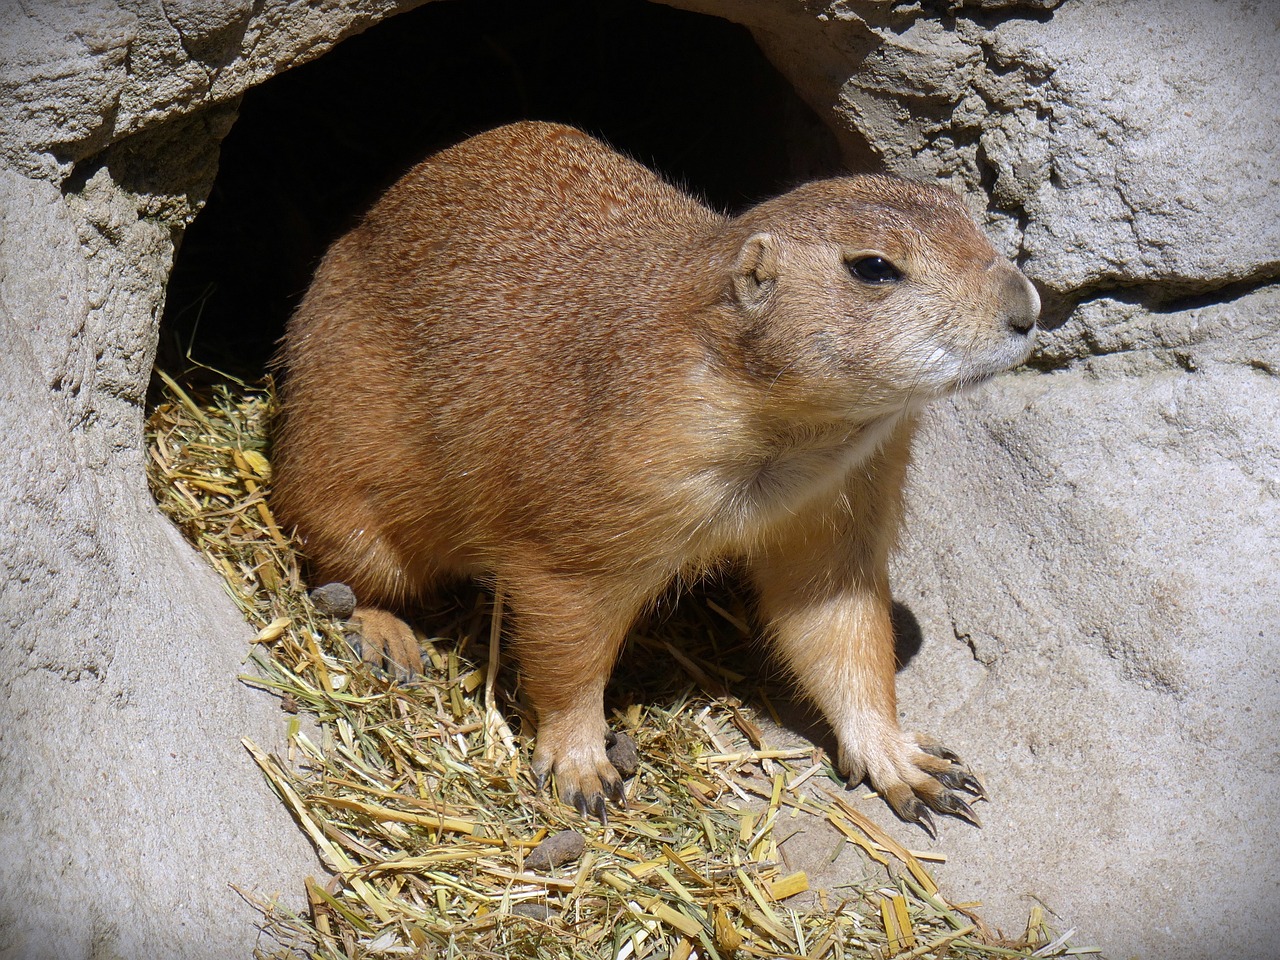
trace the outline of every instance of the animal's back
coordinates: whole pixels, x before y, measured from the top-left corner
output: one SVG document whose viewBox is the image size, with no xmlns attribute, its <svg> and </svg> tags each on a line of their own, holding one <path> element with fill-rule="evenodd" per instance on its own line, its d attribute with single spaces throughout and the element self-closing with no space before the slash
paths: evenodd
<svg viewBox="0 0 1280 960">
<path fill-rule="evenodd" d="M 698 289 L 697 272 L 682 265 L 725 221 L 642 167 L 572 128 L 528 122 L 488 132 L 428 159 L 389 190 L 358 227 L 334 244 L 289 327 L 284 351 L 286 415 L 277 443 L 277 508 L 321 567 L 321 575 L 351 582 L 363 602 L 394 604 L 411 599 L 441 574 L 491 572 L 493 556 L 510 551 L 520 538 L 554 538 L 565 517 L 600 518 L 599 502 L 618 504 L 645 484 L 638 474 L 627 491 L 602 475 L 565 484 L 566 471 L 591 471 L 594 450 L 634 442 L 660 382 L 697 362 L 706 338 L 689 319 L 691 301 L 715 298 L 716 291 Z M 298 470 L 302 462 L 324 463 L 324 470 Z"/>
</svg>

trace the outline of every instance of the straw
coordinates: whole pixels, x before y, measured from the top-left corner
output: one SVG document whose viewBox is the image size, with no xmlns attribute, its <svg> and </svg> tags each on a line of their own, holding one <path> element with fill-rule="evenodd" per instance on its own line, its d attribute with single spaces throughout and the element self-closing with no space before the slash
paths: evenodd
<svg viewBox="0 0 1280 960">
<path fill-rule="evenodd" d="M 148 420 L 148 478 L 160 507 L 219 573 L 253 631 L 244 681 L 279 698 L 289 741 L 284 756 L 269 754 L 246 739 L 246 750 L 317 850 L 330 876 L 298 879 L 304 917 L 248 890 L 240 893 L 260 910 L 267 938 L 255 954 L 264 958 L 468 957 L 611 958 L 618 960 L 804 956 L 811 959 L 1074 957 L 1090 949 L 1070 946 L 1035 913 L 1020 940 L 1001 939 L 970 910 L 951 906 L 922 862 L 836 794 L 812 789 L 829 765 L 814 749 L 782 749 L 765 743 L 753 710 L 771 708 L 748 679 L 718 664 L 751 662 L 749 614 L 731 594 L 700 600 L 685 597 L 674 615 L 630 639 L 654 656 L 625 658 L 611 687 L 612 724 L 635 738 L 642 758 L 624 810 L 611 811 L 607 828 L 533 789 L 529 716 L 512 665 L 500 662 L 501 604 L 474 590 L 448 596 L 420 622 L 427 673 L 403 684 L 370 668 L 352 653 L 342 624 L 317 612 L 307 595 L 301 563 L 271 511 L 269 429 L 277 408 L 272 386 L 217 386 L 203 395 L 161 373 L 166 392 Z M 862 860 L 859 882 L 831 891 L 810 889 L 809 875 L 779 866 L 776 849 L 799 819 L 831 822 Z M 582 859 L 545 871 L 527 870 L 524 857 L 546 836 L 571 828 L 588 839 Z"/>
</svg>

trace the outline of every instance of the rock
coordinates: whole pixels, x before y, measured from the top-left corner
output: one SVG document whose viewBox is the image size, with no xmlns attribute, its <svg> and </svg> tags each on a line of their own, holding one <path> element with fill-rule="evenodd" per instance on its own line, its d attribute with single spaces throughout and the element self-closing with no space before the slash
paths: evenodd
<svg viewBox="0 0 1280 960">
<path fill-rule="evenodd" d="M 894 590 L 923 626 L 924 647 L 900 675 L 900 707 L 907 726 L 941 737 L 985 775 L 992 801 L 980 807 L 984 830 L 947 823 L 937 844 L 950 858 L 938 871 L 950 896 L 984 901 L 983 916 L 1010 931 L 1020 930 L 1033 895 L 1107 956 L 1207 958 L 1280 956 L 1280 884 L 1256 871 L 1280 845 L 1280 756 L 1268 747 L 1280 722 L 1280 689 L 1271 666 L 1280 637 L 1280 376 L 1280 119 L 1274 12 L 1248 2 L 1110 0 L 1055 5 L 1051 15 L 1027 16 L 1027 4 L 948 4 L 955 18 L 872 2 L 832 5 L 816 32 L 768 3 L 706 1 L 695 6 L 745 22 L 773 60 L 813 104 L 832 104 L 850 159 L 876 154 L 898 173 L 944 178 L 970 194 L 996 237 L 1043 289 L 1052 331 L 1027 368 L 934 410 L 920 433 Z M 822 865 L 831 835 L 789 842 L 790 863 L 804 862 L 815 885 L 839 882 L 841 863 Z M 935 846 L 874 803 L 866 810 L 909 845 Z"/>
<path fill-rule="evenodd" d="M 805 98 L 846 128 L 842 142 L 851 162 L 877 157 L 902 174 L 949 179 L 984 210 L 1006 249 L 1049 294 L 1058 321 L 1082 293 L 1133 283 L 1163 285 L 1166 297 L 1208 292 L 1242 281 L 1250 283 L 1280 275 L 1280 223 L 1257 213 L 1273 203 L 1280 181 L 1280 139 L 1274 136 L 1271 107 L 1280 93 L 1272 25 L 1262 8 L 1245 0 L 1216 4 L 1203 0 L 1101 0 L 1088 4 L 1054 4 L 1051 18 L 1025 16 L 1026 2 L 986 14 L 960 7 L 953 22 L 929 15 L 918 6 L 898 11 L 873 2 L 842 4 L 818 25 L 795 10 L 748 0 L 693 0 L 679 5 L 741 21 Z M 1232 69 L 1194 51 L 1230 50 Z"/>
<path fill-rule="evenodd" d="M 1010 207 L 1028 220 L 1022 249 L 1030 275 L 1059 293 L 1124 283 L 1161 283 L 1173 293 L 1209 291 L 1231 283 L 1276 275 L 1280 266 L 1280 227 L 1271 216 L 1259 216 L 1279 186 L 1280 146 L 1265 120 L 1246 105 L 1274 103 L 1280 87 L 1274 67 L 1275 45 L 1260 41 L 1274 25 L 1248 3 L 1211 4 L 1174 0 L 1154 4 L 1111 0 L 1085 10 L 1069 3 L 1057 11 L 1051 25 L 1013 20 L 986 40 L 993 62 L 1007 70 L 1030 60 L 1053 67 L 1015 117 L 1033 108 L 1044 116 L 1042 141 L 1033 148 L 1052 157 L 1021 185 Z M 1015 138 L 1010 149 L 987 158 L 1003 173 L 1026 163 Z M 1187 54 L 1207 50 L 1231 51 L 1232 68 L 1225 72 L 1215 60 Z M 1097 30 L 1098 16 L 1106 17 L 1108 29 Z M 1167 26 L 1152 30 L 1153 17 Z"/>
<path fill-rule="evenodd" d="M 201 60 L 212 60 L 222 47 L 235 40 L 234 32 L 243 33 L 253 9 L 252 0 L 163 0 L 162 7 L 164 17 L 180 37 L 184 47 Z"/>
<path fill-rule="evenodd" d="M 905 724 L 943 738 L 985 776 L 993 800 L 981 808 L 984 830 L 947 822 L 937 843 L 950 857 L 939 873 L 950 896 L 984 900 L 984 916 L 1014 932 L 1033 894 L 1111 957 L 1237 958 L 1280 955 L 1274 923 L 1280 892 L 1266 868 L 1280 842 L 1280 762 L 1273 747 L 1280 705 L 1274 670 L 1280 574 L 1280 328 L 1276 39 L 1269 5 L 1235 0 L 974 0 L 945 4 L 784 4 L 768 0 L 682 0 L 679 5 L 746 23 L 767 55 L 832 127 L 849 162 L 945 180 L 967 193 L 999 243 L 1041 286 L 1052 326 L 1032 366 L 934 410 L 921 433 L 895 590 L 923 627 L 924 645 L 899 678 Z M 245 735 L 270 749 L 283 727 L 273 701 L 234 682 L 251 635 L 208 571 L 157 515 L 146 494 L 141 457 L 143 400 L 174 246 L 211 187 L 219 148 L 243 91 L 417 0 L 346 3 L 72 0 L 4 5 L 0 17 L 0 430 L 10 449 L 0 468 L 0 755 L 6 815 L 0 819 L 0 939 L 14 956 L 247 956 L 256 944 L 255 915 L 228 886 L 298 898 L 315 857 L 237 743 Z M 787 859 L 822 887 L 846 881 L 855 853 L 827 862 L 835 839 L 816 824 L 786 842 Z M 933 845 L 875 803 L 867 811 L 912 847 Z"/>
<path fill-rule="evenodd" d="M 254 914 L 230 885 L 297 902 L 296 878 L 319 864 L 239 743 L 247 735 L 268 750 L 280 746 L 281 722 L 272 701 L 236 682 L 250 635 L 213 574 L 159 515 L 142 482 L 140 403 L 147 365 L 120 355 L 125 340 L 112 341 L 76 226 L 56 187 L 0 171 L 0 351 L 0 427 L 12 452 L 0 467 L 0 754 L 6 814 L 0 821 L 0 924 L 7 953 L 20 957 L 173 956 L 249 955 L 257 937 Z M 112 377 L 133 374 L 131 388 Z M 115 440 L 133 434 L 127 448 Z"/>
<path fill-rule="evenodd" d="M 257 5 L 245 0 L 160 0 L 129 5 L 109 0 L 68 0 L 59 3 L 3 4 L 0 11 L 0 160 L 27 175 L 57 179 L 68 177 L 75 162 L 128 135 L 209 106 L 231 102 L 248 88 L 287 68 L 317 57 L 344 39 L 393 14 L 418 6 L 424 0 L 360 0 L 350 3 L 308 3 L 293 0 Z"/>
<path fill-rule="evenodd" d="M 639 767 L 639 757 L 637 745 L 632 737 L 625 733 L 611 733 L 607 745 L 606 755 L 610 762 L 624 780 L 635 775 Z"/>
<path fill-rule="evenodd" d="M 330 583 L 321 586 L 311 591 L 310 597 L 318 612 L 342 621 L 351 617 L 355 610 L 357 602 L 355 594 L 349 586 L 343 583 Z"/>
<path fill-rule="evenodd" d="M 575 830 L 565 830 L 552 835 L 545 839 L 527 855 L 524 862 L 527 869 L 545 871 L 575 861 L 580 858 L 585 848 L 585 838 Z"/>
<path fill-rule="evenodd" d="M 1124 303 L 1093 303 L 1062 330 L 1097 325 L 1100 339 L 1117 349 L 1051 374 L 1020 374 L 937 413 L 923 434 L 897 593 L 922 619 L 930 642 L 901 675 L 901 702 L 907 722 L 943 736 L 985 774 L 993 802 L 983 808 L 984 831 L 950 830 L 942 837 L 951 862 L 941 871 L 953 896 L 974 896 L 997 908 L 991 918 L 1011 928 L 1022 908 L 1007 903 L 1010 884 L 1038 896 L 1111 956 L 1163 956 L 1206 957 L 1275 955 L 1277 888 L 1252 868 L 1280 845 L 1280 757 L 1259 747 L 1280 723 L 1280 691 L 1270 668 L 1280 622 L 1280 597 L 1273 588 L 1280 559 L 1280 377 L 1280 289 L 1273 287 L 1234 300 L 1158 317 Z M 1095 897 L 1097 878 L 1104 876 L 1110 902 L 1160 904 L 1137 912 L 1107 909 Z M 1224 900 L 1238 904 L 1227 925 L 1219 909 Z M 955 524 L 956 504 L 963 504 L 967 523 Z"/>
<path fill-rule="evenodd" d="M 546 904 L 527 901 L 515 904 L 510 911 L 514 915 L 545 922 L 549 921 L 559 914 L 558 912 Z"/>
<path fill-rule="evenodd" d="M 300 880 L 320 865 L 239 741 L 246 736 L 268 751 L 282 747 L 283 720 L 273 700 L 236 682 L 253 636 L 213 574 L 159 514 L 146 489 L 143 467 L 143 406 L 175 243 L 207 195 L 238 92 L 300 58 L 316 54 L 397 5 L 271 4 L 245 21 L 235 3 L 201 36 L 226 40 L 217 76 L 188 53 L 159 3 L 119 5 L 104 0 L 58 4 L 3 4 L 0 40 L 0 366 L 0 428 L 8 446 L 0 471 L 0 759 L 5 814 L 0 819 L 0 935 L 6 956 L 29 958 L 249 956 L 261 944 L 260 916 L 237 891 L 301 908 Z M 193 13 L 187 30 L 194 39 L 203 21 Z"/>
<path fill-rule="evenodd" d="M 130 47 L 139 38 L 138 16 L 107 0 L 69 0 L 63 4 L 7 5 L 1 12 L 5 27 L 0 33 L 0 145 L 0 157 L 6 166 L 33 176 L 50 177 L 69 174 L 70 164 L 64 154 L 70 145 L 78 145 L 84 155 L 106 146 L 113 134 L 112 119 L 128 79 L 127 58 Z"/>
</svg>

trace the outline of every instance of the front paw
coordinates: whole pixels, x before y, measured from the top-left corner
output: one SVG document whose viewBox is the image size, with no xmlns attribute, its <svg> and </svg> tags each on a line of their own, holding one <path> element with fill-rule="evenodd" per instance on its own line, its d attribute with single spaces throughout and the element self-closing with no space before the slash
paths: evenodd
<svg viewBox="0 0 1280 960">
<path fill-rule="evenodd" d="M 895 730 L 868 743 L 840 745 L 840 768 L 851 787 L 865 778 L 903 820 L 917 824 L 934 838 L 936 830 L 930 811 L 961 818 L 981 827 L 979 819 L 960 792 L 966 793 L 975 799 L 987 799 L 981 783 L 966 767 L 957 755 L 931 740 L 909 736 Z"/>
<path fill-rule="evenodd" d="M 607 824 L 606 798 L 625 809 L 626 800 L 622 777 L 606 753 L 606 736 L 583 730 L 544 725 L 538 732 L 532 767 L 539 791 L 544 787 L 549 777 L 553 775 L 558 796 L 563 803 L 576 808 L 583 817 L 593 816 Z"/>
</svg>

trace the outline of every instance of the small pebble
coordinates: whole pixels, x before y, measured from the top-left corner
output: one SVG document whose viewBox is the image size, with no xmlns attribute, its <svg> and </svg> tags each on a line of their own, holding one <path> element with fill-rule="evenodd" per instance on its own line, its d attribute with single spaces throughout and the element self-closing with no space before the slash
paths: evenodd
<svg viewBox="0 0 1280 960">
<path fill-rule="evenodd" d="M 310 595 L 313 603 L 319 612 L 337 619 L 345 620 L 351 617 L 356 607 L 356 598 L 352 589 L 347 584 L 334 582 L 324 585 L 313 590 Z"/>
<path fill-rule="evenodd" d="M 582 835 L 573 830 L 565 830 L 549 837 L 543 841 L 527 855 L 524 862 L 527 868 L 535 870 L 547 870 L 578 859 L 585 849 L 585 841 Z"/>
<path fill-rule="evenodd" d="M 607 757 L 623 779 L 631 778 L 637 771 L 639 766 L 639 757 L 637 745 L 631 737 L 624 733 L 611 734 L 607 743 Z"/>
<path fill-rule="evenodd" d="M 545 904 L 529 902 L 516 903 L 512 908 L 512 914 L 542 921 L 548 921 L 557 915 L 555 911 Z"/>
</svg>

